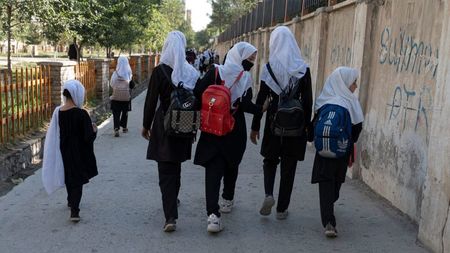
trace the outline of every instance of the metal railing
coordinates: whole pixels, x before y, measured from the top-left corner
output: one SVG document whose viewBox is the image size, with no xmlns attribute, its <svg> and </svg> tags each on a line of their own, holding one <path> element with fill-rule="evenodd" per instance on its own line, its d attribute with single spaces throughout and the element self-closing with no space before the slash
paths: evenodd
<svg viewBox="0 0 450 253">
<path fill-rule="evenodd" d="M 240 36 L 241 35 L 265 27 L 270 27 L 278 23 L 288 22 L 297 16 L 299 17 L 315 11 L 317 8 L 329 6 L 346 1 L 348 0 L 265 0 L 258 3 L 254 9 L 247 14 L 242 16 L 232 24 L 223 32 L 218 37 L 218 41 L 221 42 L 227 41 Z"/>
</svg>

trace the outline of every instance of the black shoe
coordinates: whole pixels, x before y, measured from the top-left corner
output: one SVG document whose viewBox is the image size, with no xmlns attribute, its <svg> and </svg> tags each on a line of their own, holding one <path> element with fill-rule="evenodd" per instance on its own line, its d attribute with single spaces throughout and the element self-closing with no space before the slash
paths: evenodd
<svg viewBox="0 0 450 253">
<path fill-rule="evenodd" d="M 81 219 L 79 215 L 79 211 L 76 211 L 72 210 L 71 213 L 70 217 L 70 221 L 75 222 L 73 223 L 78 223 Z"/>
<path fill-rule="evenodd" d="M 180 205 L 180 201 L 177 197 L 177 207 L 181 206 Z"/>
<path fill-rule="evenodd" d="M 164 232 L 174 232 L 176 229 L 176 220 L 172 218 L 167 221 L 166 222 L 163 229 Z"/>
</svg>

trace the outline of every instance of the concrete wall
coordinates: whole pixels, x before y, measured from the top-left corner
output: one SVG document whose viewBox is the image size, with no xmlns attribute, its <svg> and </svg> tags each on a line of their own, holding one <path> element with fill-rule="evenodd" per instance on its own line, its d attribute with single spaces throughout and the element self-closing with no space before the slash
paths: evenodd
<svg viewBox="0 0 450 253">
<path fill-rule="evenodd" d="M 428 150 L 430 135 L 430 128 L 433 122 L 433 103 L 436 85 L 436 81 L 442 21 L 442 13 L 439 0 L 431 0 L 427 1 L 417 0 L 415 1 L 386 1 L 385 5 L 378 8 L 373 17 L 376 22 L 372 30 L 370 43 L 373 47 L 370 65 L 370 80 L 367 84 L 370 90 L 365 113 L 366 117 L 362 138 L 360 143 L 361 155 L 362 179 L 372 188 L 385 197 L 413 219 L 418 222 L 420 218 L 421 206 L 425 179 L 427 174 Z"/>
<path fill-rule="evenodd" d="M 364 129 L 357 147 L 357 162 L 349 171 L 349 176 L 360 179 L 419 224 L 419 239 L 436 252 L 450 252 L 450 222 L 448 218 L 450 214 L 450 127 L 450 100 L 450 65 L 446 56 L 450 55 L 450 18 L 444 13 L 450 13 L 450 0 L 349 0 L 331 7 L 323 8 L 285 24 L 294 32 L 305 59 L 310 65 L 315 96 L 320 92 L 327 77 L 336 67 L 343 65 L 351 66 L 361 70 L 358 93 L 365 115 Z M 258 47 L 258 70 L 267 62 L 269 36 L 274 27 L 261 29 L 244 37 Z M 232 41 L 219 44 L 220 52 L 228 49 L 230 44 L 243 39 L 237 38 Z M 260 71 L 254 70 L 255 88 L 259 79 L 257 75 Z"/>
<path fill-rule="evenodd" d="M 441 39 L 437 45 L 440 49 L 439 54 L 438 69 L 433 86 L 434 90 L 434 94 L 431 108 L 433 121 L 429 128 L 428 141 L 428 151 L 427 174 L 424 189 L 419 227 L 419 239 L 427 245 L 431 247 L 435 252 L 450 252 L 450 155 L 450 95 L 450 64 L 448 57 L 450 54 L 450 15 L 450 3 L 447 1 L 439 6 L 440 10 L 448 15 L 441 16 L 442 20 L 442 29 L 440 33 Z M 430 28 L 434 30 L 438 28 Z"/>
</svg>

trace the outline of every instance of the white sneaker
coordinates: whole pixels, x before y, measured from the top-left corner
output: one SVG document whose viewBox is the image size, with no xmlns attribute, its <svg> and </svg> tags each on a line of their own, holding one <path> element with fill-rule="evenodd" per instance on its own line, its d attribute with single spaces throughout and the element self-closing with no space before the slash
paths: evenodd
<svg viewBox="0 0 450 253">
<path fill-rule="evenodd" d="M 260 214 L 264 216 L 270 215 L 271 213 L 271 209 L 274 205 L 275 204 L 275 200 L 274 200 L 273 196 L 269 196 L 265 197 L 264 201 L 260 210 Z"/>
<path fill-rule="evenodd" d="M 216 233 L 220 232 L 223 228 L 222 226 L 220 217 L 218 217 L 214 214 L 210 214 L 212 215 L 209 215 L 207 222 L 208 223 L 207 227 L 207 231 L 211 233 Z"/>
<path fill-rule="evenodd" d="M 229 200 L 223 199 L 222 200 L 220 204 L 220 209 L 221 213 L 230 213 L 232 210 L 234 204 L 233 200 Z"/>
<path fill-rule="evenodd" d="M 330 238 L 334 238 L 337 237 L 337 232 L 336 228 L 329 223 L 326 225 L 325 232 L 326 237 Z"/>
<path fill-rule="evenodd" d="M 287 218 L 289 213 L 288 214 L 288 210 L 283 211 L 285 212 L 277 212 L 276 217 L 278 220 L 283 220 Z"/>
</svg>

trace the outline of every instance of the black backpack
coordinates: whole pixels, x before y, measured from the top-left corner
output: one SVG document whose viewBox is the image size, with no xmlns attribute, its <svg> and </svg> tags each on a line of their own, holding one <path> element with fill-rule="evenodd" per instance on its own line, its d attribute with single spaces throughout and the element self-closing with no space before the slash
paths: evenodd
<svg viewBox="0 0 450 253">
<path fill-rule="evenodd" d="M 273 120 L 271 126 L 272 133 L 276 136 L 289 137 L 301 136 L 304 134 L 305 122 L 305 116 L 302 104 L 299 98 L 294 97 L 299 87 L 298 80 L 297 78 L 293 77 L 289 80 L 289 84 L 284 91 L 277 80 L 271 68 L 269 63 L 266 64 L 267 68 L 271 76 L 278 86 L 280 87 L 281 91 L 279 95 L 279 100 L 278 107 L 273 117 Z"/>
<path fill-rule="evenodd" d="M 200 113 L 197 109 L 197 100 L 192 91 L 185 89 L 181 81 L 177 86 L 175 86 L 173 91 L 171 92 L 170 103 L 169 107 L 165 114 L 164 119 L 164 127 L 167 134 L 171 136 L 191 138 L 195 136 L 200 125 Z M 164 74 L 171 84 L 171 79 L 165 70 L 165 66 L 160 66 Z"/>
</svg>

